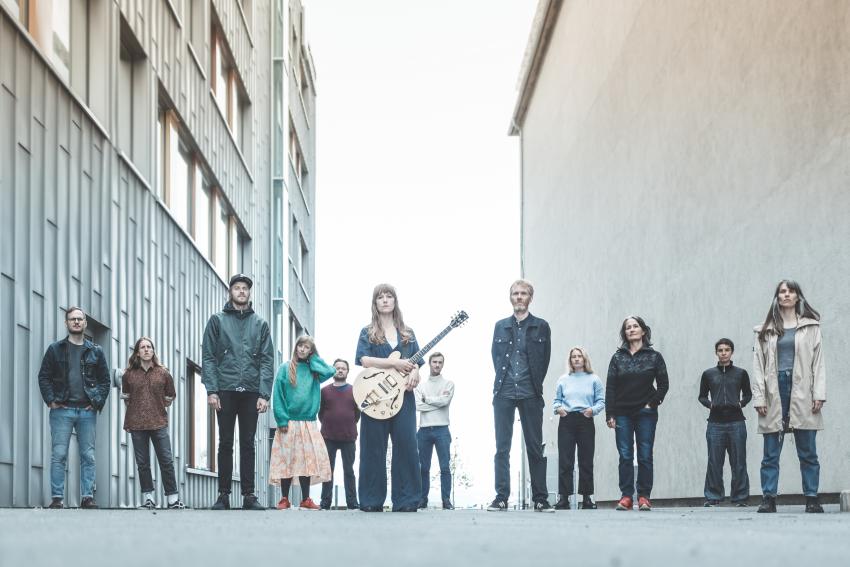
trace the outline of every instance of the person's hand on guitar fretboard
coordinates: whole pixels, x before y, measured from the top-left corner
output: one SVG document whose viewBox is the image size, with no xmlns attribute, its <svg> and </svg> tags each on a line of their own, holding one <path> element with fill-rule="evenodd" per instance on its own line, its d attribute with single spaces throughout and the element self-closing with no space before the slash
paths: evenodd
<svg viewBox="0 0 850 567">
<path fill-rule="evenodd" d="M 414 370 L 417 366 L 408 359 L 400 359 L 392 361 L 392 365 L 394 369 L 403 374 L 408 374 Z"/>
</svg>

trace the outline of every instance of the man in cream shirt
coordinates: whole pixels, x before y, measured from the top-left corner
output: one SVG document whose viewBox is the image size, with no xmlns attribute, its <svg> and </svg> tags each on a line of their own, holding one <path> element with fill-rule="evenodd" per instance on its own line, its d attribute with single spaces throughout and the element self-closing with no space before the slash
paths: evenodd
<svg viewBox="0 0 850 567">
<path fill-rule="evenodd" d="M 441 353 L 435 352 L 429 356 L 430 376 L 421 382 L 414 390 L 417 411 L 419 412 L 419 428 L 417 436 L 422 484 L 422 494 L 419 505 L 420 510 L 427 507 L 430 484 L 430 469 L 433 449 L 436 448 L 440 469 L 442 509 L 452 510 L 451 496 L 452 474 L 450 468 L 450 455 L 451 435 L 449 429 L 449 408 L 454 392 L 454 383 L 442 376 L 444 357 Z"/>
</svg>

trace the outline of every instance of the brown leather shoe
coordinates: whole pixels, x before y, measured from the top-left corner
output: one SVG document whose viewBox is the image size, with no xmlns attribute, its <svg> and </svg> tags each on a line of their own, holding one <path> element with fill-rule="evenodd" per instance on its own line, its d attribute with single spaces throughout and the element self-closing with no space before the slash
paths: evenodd
<svg viewBox="0 0 850 567">
<path fill-rule="evenodd" d="M 80 507 L 82 509 L 98 509 L 99 507 L 94 500 L 93 497 L 85 497 L 81 500 Z"/>
<path fill-rule="evenodd" d="M 275 507 L 279 510 L 286 510 L 291 508 L 291 504 L 288 498 L 289 497 L 283 496 Z"/>
<path fill-rule="evenodd" d="M 53 497 L 51 502 L 48 507 L 50 509 L 63 509 L 64 507 L 63 499 L 58 497 Z"/>
<path fill-rule="evenodd" d="M 299 508 L 305 510 L 320 510 L 320 508 L 312 499 L 308 497 L 300 502 Z"/>
</svg>

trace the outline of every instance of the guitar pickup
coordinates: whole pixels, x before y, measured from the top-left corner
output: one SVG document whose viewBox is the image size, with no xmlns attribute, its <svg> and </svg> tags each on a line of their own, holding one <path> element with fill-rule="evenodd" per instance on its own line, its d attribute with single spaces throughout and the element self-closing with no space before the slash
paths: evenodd
<svg viewBox="0 0 850 567">
<path fill-rule="evenodd" d="M 396 387 L 398 383 L 394 378 L 392 375 L 387 375 L 386 380 L 386 381 L 390 386 L 391 387 Z"/>
<path fill-rule="evenodd" d="M 384 394 L 388 394 L 389 392 L 389 391 L 383 384 L 379 383 L 378 384 L 378 385 L 384 393 Z"/>
</svg>

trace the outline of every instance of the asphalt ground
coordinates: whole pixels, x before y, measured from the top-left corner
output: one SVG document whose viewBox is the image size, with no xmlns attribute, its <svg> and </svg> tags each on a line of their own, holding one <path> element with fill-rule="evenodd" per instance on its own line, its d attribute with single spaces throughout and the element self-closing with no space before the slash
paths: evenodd
<svg viewBox="0 0 850 567">
<path fill-rule="evenodd" d="M 486 566 L 555 564 L 621 567 L 651 565 L 727 567 L 741 565 L 757 565 L 806 567 L 850 565 L 850 513 L 838 513 L 838 505 L 827 505 L 825 514 L 804 514 L 802 506 L 780 506 L 777 514 L 757 514 L 755 508 L 657 508 L 650 512 L 618 512 L 611 509 L 560 511 L 548 514 L 529 511 L 488 512 L 481 510 L 428 510 L 415 513 L 364 513 L 357 511 L 333 511 L 269 510 L 265 512 L 188 510 L 184 511 L 0 509 L 0 563 L 3 567 L 192 565 L 246 567 L 265 564 L 297 567 L 357 565 L 380 567 L 460 565 Z"/>
</svg>

